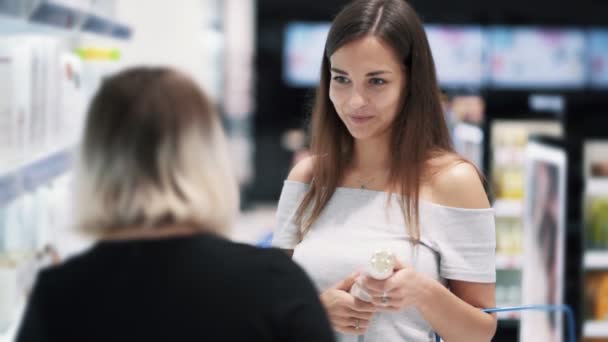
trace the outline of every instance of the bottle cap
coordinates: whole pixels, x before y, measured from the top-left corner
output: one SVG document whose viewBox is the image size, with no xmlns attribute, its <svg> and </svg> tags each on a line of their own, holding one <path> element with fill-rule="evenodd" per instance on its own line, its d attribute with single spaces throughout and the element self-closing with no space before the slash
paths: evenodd
<svg viewBox="0 0 608 342">
<path fill-rule="evenodd" d="M 371 258 L 369 267 L 368 272 L 370 276 L 376 279 L 381 280 L 388 278 L 392 274 L 394 270 L 395 262 L 394 254 L 388 249 L 379 249 L 373 253 Z"/>
</svg>

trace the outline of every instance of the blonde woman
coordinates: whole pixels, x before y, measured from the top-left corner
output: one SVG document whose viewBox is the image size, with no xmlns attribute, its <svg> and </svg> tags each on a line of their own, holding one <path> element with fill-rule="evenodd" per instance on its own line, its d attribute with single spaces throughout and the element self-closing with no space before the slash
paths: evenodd
<svg viewBox="0 0 608 342">
<path fill-rule="evenodd" d="M 414 10 L 403 0 L 356 0 L 347 5 L 335 18 L 327 38 L 311 125 L 311 157 L 295 166 L 284 185 L 278 209 L 278 227 L 272 245 L 285 249 L 308 273 L 316 284 L 333 326 L 342 341 L 355 341 L 362 334 L 366 342 L 431 341 L 436 331 L 447 341 L 490 341 L 495 332 L 497 318 L 478 309 L 495 306 L 495 239 L 494 216 L 477 170 L 454 152 L 441 108 L 440 95 L 432 56 L 422 23 Z M 373 252 L 385 248 L 393 251 L 397 260 L 394 275 L 381 281 L 356 272 L 367 265 Z M 371 302 L 361 300 L 348 293 L 355 281 L 371 296 Z"/>
<path fill-rule="evenodd" d="M 328 321 L 312 285 L 304 273 L 279 251 L 260 249 L 230 242 L 223 237 L 238 208 L 237 188 L 228 163 L 219 119 L 205 96 L 190 79 L 174 71 L 162 68 L 138 68 L 125 71 L 106 80 L 94 99 L 89 110 L 76 185 L 78 228 L 100 240 L 93 248 L 61 265 L 41 272 L 31 298 L 17 340 L 25 341 L 333 341 L 333 336 Z"/>
</svg>

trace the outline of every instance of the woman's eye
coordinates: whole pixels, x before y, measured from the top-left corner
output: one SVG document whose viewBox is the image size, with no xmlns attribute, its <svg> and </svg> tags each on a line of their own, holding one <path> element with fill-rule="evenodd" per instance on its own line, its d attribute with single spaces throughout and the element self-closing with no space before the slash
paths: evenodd
<svg viewBox="0 0 608 342">
<path fill-rule="evenodd" d="M 332 78 L 334 79 L 333 80 L 338 83 L 343 84 L 348 83 L 349 81 L 346 77 L 342 76 L 336 76 Z"/>
<path fill-rule="evenodd" d="M 371 78 L 369 82 L 374 85 L 383 85 L 387 83 L 384 79 L 378 78 Z"/>
</svg>

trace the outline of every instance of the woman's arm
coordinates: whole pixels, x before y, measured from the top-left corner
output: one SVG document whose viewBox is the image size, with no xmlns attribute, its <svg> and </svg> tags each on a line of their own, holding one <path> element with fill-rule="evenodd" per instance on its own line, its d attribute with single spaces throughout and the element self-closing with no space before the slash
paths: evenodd
<svg viewBox="0 0 608 342">
<path fill-rule="evenodd" d="M 495 334 L 497 323 L 495 315 L 482 312 L 479 308 L 489 308 L 495 306 L 495 284 L 474 283 L 459 281 L 450 281 L 450 291 L 435 280 L 427 279 L 421 281 L 420 291 L 415 304 L 422 315 L 433 327 L 438 334 L 447 342 L 456 341 L 490 341 Z"/>
<path fill-rule="evenodd" d="M 300 182 L 303 183 L 310 183 L 312 176 L 312 170 L 314 161 L 314 157 L 306 157 L 298 162 L 293 168 L 288 175 L 287 180 Z M 281 248 L 289 257 L 293 257 L 293 249 L 289 249 Z"/>
<path fill-rule="evenodd" d="M 418 309 L 445 341 L 490 341 L 496 330 L 496 316 L 482 312 L 479 308 L 490 308 L 495 307 L 495 283 L 477 283 L 455 280 L 449 280 L 449 290 L 432 279 L 422 280 L 423 282 L 417 303 Z M 438 204 L 453 207 L 475 209 L 491 207 L 476 169 L 468 163 L 460 163 L 438 174 L 432 185 L 432 201 Z"/>
</svg>

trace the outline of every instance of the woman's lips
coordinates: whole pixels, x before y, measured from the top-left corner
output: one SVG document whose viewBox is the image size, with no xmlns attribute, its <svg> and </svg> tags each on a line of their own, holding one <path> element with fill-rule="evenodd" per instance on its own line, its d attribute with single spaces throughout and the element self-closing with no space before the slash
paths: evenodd
<svg viewBox="0 0 608 342">
<path fill-rule="evenodd" d="M 354 116 L 350 116 L 350 120 L 355 124 L 359 125 L 364 124 L 368 122 L 375 117 L 373 116 L 358 115 Z"/>
</svg>

